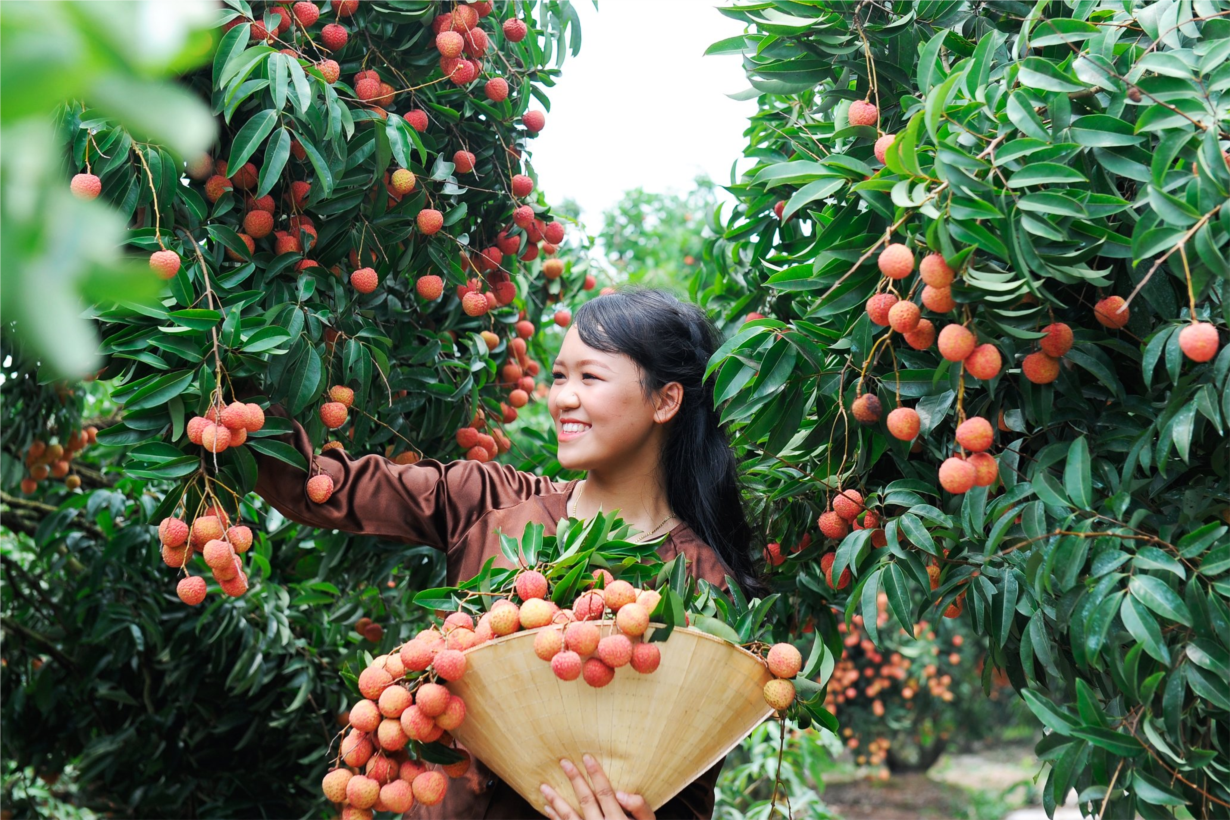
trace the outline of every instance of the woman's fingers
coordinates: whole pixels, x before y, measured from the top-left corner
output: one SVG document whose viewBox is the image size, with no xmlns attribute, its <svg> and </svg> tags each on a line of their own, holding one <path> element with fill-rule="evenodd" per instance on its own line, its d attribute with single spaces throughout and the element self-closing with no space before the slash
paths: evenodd
<svg viewBox="0 0 1230 820">
<path fill-rule="evenodd" d="M 589 754 L 584 754 L 583 760 L 593 785 L 593 791 L 604 818 L 621 818 L 625 817 L 624 811 L 616 797 L 615 792 L 603 770 L 597 760 Z"/>
<path fill-rule="evenodd" d="M 603 810 L 583 774 L 568 759 L 561 759 L 561 766 L 573 787 L 576 794 L 581 813 L 584 820 L 605 820 Z M 622 808 L 619 814 L 613 816 L 618 818 L 622 816 Z"/>
<path fill-rule="evenodd" d="M 542 784 L 539 788 L 545 799 L 544 812 L 550 820 L 578 820 L 577 815 L 566 801 L 547 784 Z"/>
<path fill-rule="evenodd" d="M 626 794 L 617 791 L 616 797 L 623 809 L 632 820 L 656 820 L 656 816 L 645 799 L 640 794 Z"/>
</svg>

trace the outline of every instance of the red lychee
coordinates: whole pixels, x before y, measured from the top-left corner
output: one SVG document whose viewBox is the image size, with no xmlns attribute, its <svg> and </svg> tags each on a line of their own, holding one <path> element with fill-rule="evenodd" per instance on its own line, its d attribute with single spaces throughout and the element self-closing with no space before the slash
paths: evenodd
<svg viewBox="0 0 1230 820">
<path fill-rule="evenodd" d="M 339 24 L 332 23 L 324 26 L 321 32 L 321 41 L 325 48 L 332 52 L 340 51 L 347 43 L 349 36 L 347 29 Z"/>
<path fill-rule="evenodd" d="M 993 444 L 994 431 L 989 421 L 984 418 L 975 416 L 969 418 L 958 426 L 955 435 L 957 443 L 963 448 L 972 452 L 981 452 L 986 450 Z"/>
<path fill-rule="evenodd" d="M 528 131 L 532 134 L 536 134 L 540 132 L 545 125 L 545 116 L 542 111 L 534 110 L 526 112 L 523 116 L 521 121 Z"/>
<path fill-rule="evenodd" d="M 831 552 L 821 557 L 821 569 L 825 576 L 829 586 L 839 590 L 845 588 L 851 582 L 851 574 L 849 568 L 845 568 L 837 582 L 835 584 L 832 575 L 832 568 L 835 561 L 836 554 Z"/>
<path fill-rule="evenodd" d="M 887 150 L 892 146 L 895 141 L 895 134 L 885 134 L 877 139 L 873 147 L 873 152 L 877 160 L 882 164 L 886 164 L 886 160 Z"/>
<path fill-rule="evenodd" d="M 177 274 L 181 266 L 181 261 L 179 256 L 176 252 L 168 250 L 161 250 L 151 254 L 149 262 L 150 268 L 163 279 L 171 279 Z"/>
<path fill-rule="evenodd" d="M 319 474 L 309 479 L 307 483 L 307 494 L 310 500 L 318 504 L 322 504 L 328 501 L 332 494 L 334 487 L 332 478 L 326 474 Z"/>
<path fill-rule="evenodd" d="M 458 151 L 453 154 L 453 169 L 460 174 L 467 174 L 474 170 L 475 156 L 468 151 Z"/>
<path fill-rule="evenodd" d="M 459 680 L 464 674 L 466 667 L 466 656 L 460 651 L 453 649 L 446 649 L 439 652 L 435 657 L 433 666 L 439 676 L 445 680 L 450 681 Z"/>
<path fill-rule="evenodd" d="M 614 678 L 614 669 L 598 658 L 589 658 L 582 666 L 582 676 L 587 684 L 595 688 L 602 688 L 609 684 Z"/>
<path fill-rule="evenodd" d="M 423 209 L 418 214 L 416 218 L 416 222 L 419 229 L 424 235 L 433 235 L 439 231 L 443 225 L 443 216 L 440 211 L 432 209 Z"/>
<path fill-rule="evenodd" d="M 962 494 L 970 490 L 974 485 L 976 472 L 975 467 L 966 460 L 955 456 L 947 459 L 940 466 L 938 475 L 941 486 L 947 491 L 953 494 Z"/>
<path fill-rule="evenodd" d="M 981 380 L 990 380 L 1000 373 L 1002 365 L 1002 358 L 997 348 L 988 343 L 976 346 L 964 362 L 965 370 L 972 376 Z"/>
<path fill-rule="evenodd" d="M 571 650 L 565 650 L 557 653 L 551 658 L 552 671 L 560 680 L 571 681 L 575 680 L 580 676 L 582 669 L 582 661 L 579 654 Z"/>
<path fill-rule="evenodd" d="M 178 548 L 187 543 L 189 533 L 187 524 L 179 518 L 170 517 L 162 520 L 159 526 L 159 537 L 162 544 L 169 547 Z"/>
<path fill-rule="evenodd" d="M 937 313 L 946 313 L 952 311 L 955 307 L 955 301 L 952 295 L 951 288 L 939 288 L 928 285 L 922 289 L 921 300 L 926 308 Z"/>
<path fill-rule="evenodd" d="M 921 312 L 918 306 L 909 300 L 902 300 L 895 303 L 888 312 L 888 321 L 893 330 L 903 334 L 911 333 L 916 329 L 921 319 Z"/>
<path fill-rule="evenodd" d="M 872 296 L 866 303 L 866 312 L 874 324 L 881 326 L 890 326 L 889 313 L 892 307 L 899 301 L 896 295 L 889 293 L 881 293 Z"/>
<path fill-rule="evenodd" d="M 913 408 L 899 407 L 889 413 L 886 421 L 889 432 L 896 438 L 903 441 L 911 441 L 917 436 L 920 430 L 920 416 Z"/>
<path fill-rule="evenodd" d="M 205 450 L 211 453 L 219 453 L 227 449 L 231 443 L 231 433 L 225 426 L 214 424 L 209 424 L 202 428 L 201 434 L 202 446 Z"/>
<path fill-rule="evenodd" d="M 516 593 L 524 602 L 533 599 L 544 599 L 548 591 L 548 583 L 546 577 L 540 572 L 533 570 L 529 570 L 518 575 L 515 584 Z"/>
<path fill-rule="evenodd" d="M 452 31 L 444 31 L 436 35 L 435 46 L 442 56 L 454 58 L 459 57 L 463 50 L 465 44 L 465 40 L 460 33 Z"/>
<path fill-rule="evenodd" d="M 241 554 L 247 552 L 250 548 L 253 542 L 253 535 L 250 527 L 239 525 L 228 528 L 226 532 L 226 538 L 236 552 Z"/>
<path fill-rule="evenodd" d="M 938 349 L 942 356 L 949 361 L 954 362 L 964 361 L 973 351 L 977 342 L 975 334 L 964 326 L 955 323 L 945 326 L 940 332 L 938 338 Z"/>
<path fill-rule="evenodd" d="M 770 672 L 777 678 L 794 678 L 802 668 L 802 660 L 801 653 L 794 645 L 787 643 L 776 643 L 770 649 L 767 656 L 767 664 Z"/>
<path fill-rule="evenodd" d="M 243 223 L 244 232 L 256 239 L 261 239 L 269 235 L 273 231 L 274 221 L 272 214 L 259 209 L 249 211 L 245 216 Z"/>
<path fill-rule="evenodd" d="M 851 126 L 874 126 L 878 121 L 878 110 L 875 105 L 864 100 L 852 102 L 849 108 L 847 117 L 848 121 Z"/>
<path fill-rule="evenodd" d="M 348 417 L 348 412 L 347 407 L 344 403 L 337 401 L 331 401 L 322 405 L 319 411 L 320 418 L 327 428 L 332 429 L 337 429 L 344 425 Z"/>
<path fill-rule="evenodd" d="M 91 173 L 79 173 L 74 176 L 70 183 L 70 190 L 73 195 L 81 199 L 88 200 L 96 199 L 101 193 L 102 185 L 99 177 Z"/>
<path fill-rule="evenodd" d="M 1052 323 L 1041 330 L 1047 335 L 1039 340 L 1039 345 L 1043 353 L 1053 358 L 1059 358 L 1065 355 L 1073 346 L 1074 340 L 1072 329 L 1065 323 Z"/>
<path fill-rule="evenodd" d="M 1104 326 L 1111 329 L 1119 329 L 1125 326 L 1130 318 L 1130 312 L 1123 297 L 1115 295 L 1104 298 L 1095 304 L 1094 314 L 1097 321 Z"/>
<path fill-rule="evenodd" d="M 795 686 L 790 680 L 780 679 L 775 679 L 766 683 L 763 689 L 763 695 L 765 702 L 775 710 L 780 712 L 788 709 L 795 699 Z"/>
<path fill-rule="evenodd" d="M 515 43 L 520 42 L 525 38 L 528 32 L 528 28 L 525 22 L 519 19 L 511 18 L 504 21 L 502 25 L 502 29 L 505 37 L 508 41 Z"/>
<path fill-rule="evenodd" d="M 629 663 L 631 659 L 633 646 L 629 637 L 621 633 L 614 633 L 603 638 L 599 641 L 597 649 L 597 657 L 610 668 L 618 668 Z"/>
<path fill-rule="evenodd" d="M 845 522 L 852 522 L 863 510 L 863 496 L 858 490 L 846 489 L 838 491 L 833 500 L 832 508 Z"/>
<path fill-rule="evenodd" d="M 1055 381 L 1059 374 L 1059 361 L 1043 352 L 1035 352 L 1026 356 L 1022 363 L 1022 372 L 1026 379 L 1035 384 L 1047 384 Z"/>
<path fill-rule="evenodd" d="M 582 656 L 591 655 L 596 649 L 601 637 L 599 630 L 593 623 L 586 621 L 577 621 L 568 624 L 565 630 L 564 637 L 566 647 Z"/>
<path fill-rule="evenodd" d="M 502 102 L 507 98 L 509 89 L 507 81 L 501 77 L 495 77 L 488 80 L 484 86 L 485 95 L 491 102 Z"/>
<path fill-rule="evenodd" d="M 923 318 L 919 320 L 918 324 L 914 330 L 908 333 L 904 334 L 904 339 L 910 347 L 916 350 L 924 350 L 929 348 L 935 342 L 936 336 L 936 332 L 933 323 L 928 319 Z"/>
<path fill-rule="evenodd" d="M 833 510 L 829 510 L 820 515 L 818 522 L 819 529 L 824 536 L 831 539 L 839 540 L 845 537 L 849 532 L 849 526 L 848 522 Z"/>
<path fill-rule="evenodd" d="M 205 579 L 200 576 L 189 576 L 181 579 L 177 585 L 177 595 L 184 603 L 190 606 L 195 606 L 201 603 L 206 596 L 207 586 Z"/>
<path fill-rule="evenodd" d="M 518 198 L 523 198 L 529 196 L 534 189 L 534 182 L 530 177 L 520 174 L 512 176 L 511 183 L 511 187 L 513 195 Z"/>
<path fill-rule="evenodd" d="M 425 111 L 421 109 L 412 109 L 404 115 L 405 121 L 417 132 L 422 133 L 426 131 L 429 124 L 428 117 Z"/>
<path fill-rule="evenodd" d="M 991 486 L 998 477 L 998 465 L 996 459 L 988 453 L 982 452 L 974 452 L 966 458 L 967 463 L 973 466 L 975 471 L 974 482 L 976 486 Z"/>
<path fill-rule="evenodd" d="M 913 252 L 903 243 L 892 243 L 882 250 L 877 259 L 877 264 L 881 273 L 889 279 L 900 280 L 908 277 L 913 270 L 914 262 Z"/>
<path fill-rule="evenodd" d="M 467 292 L 462 299 L 462 307 L 464 312 L 468 315 L 474 317 L 483 315 L 487 313 L 490 307 L 484 294 L 472 292 Z"/>
<path fill-rule="evenodd" d="M 642 674 L 650 674 L 658 668 L 661 659 L 660 650 L 656 643 L 638 643 L 633 646 L 633 651 L 630 664 L 635 671 Z"/>
<path fill-rule="evenodd" d="M 938 289 L 951 287 L 954 277 L 954 272 L 947 264 L 942 254 L 932 253 L 924 257 L 919 267 L 920 276 L 925 284 Z"/>
<path fill-rule="evenodd" d="M 567 327 L 571 321 L 571 312 L 565 309 L 560 309 L 553 316 L 555 324 L 561 327 Z"/>
<path fill-rule="evenodd" d="M 851 413 L 856 420 L 864 424 L 873 424 L 881 418 L 882 406 L 880 401 L 876 395 L 868 393 L 857 397 L 851 405 Z"/>
<path fill-rule="evenodd" d="M 1179 344 L 1182 351 L 1188 358 L 1195 362 L 1208 362 L 1216 356 L 1219 345 L 1219 338 L 1217 329 L 1213 324 L 1205 322 L 1194 322 L 1181 330 L 1179 334 Z"/>
</svg>

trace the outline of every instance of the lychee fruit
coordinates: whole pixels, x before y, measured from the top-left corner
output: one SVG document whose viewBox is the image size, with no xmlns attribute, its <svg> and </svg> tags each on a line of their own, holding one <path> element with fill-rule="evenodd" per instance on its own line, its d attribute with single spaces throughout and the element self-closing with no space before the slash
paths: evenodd
<svg viewBox="0 0 1230 820">
<path fill-rule="evenodd" d="M 818 525 L 821 532 L 828 538 L 836 540 L 843 539 L 849 532 L 849 525 L 847 521 L 835 511 L 830 510 L 821 514 L 818 520 Z"/>
<path fill-rule="evenodd" d="M 359 673 L 359 693 L 370 700 L 379 700 L 381 692 L 393 682 L 393 676 L 380 667 L 372 665 L 368 667 Z"/>
<path fill-rule="evenodd" d="M 647 630 L 649 623 L 649 611 L 637 601 L 625 605 L 620 608 L 616 616 L 616 625 L 619 630 L 630 637 L 639 637 Z"/>
<path fill-rule="evenodd" d="M 556 629 L 549 629 L 539 632 L 535 638 L 534 645 L 535 653 L 541 660 L 549 661 L 557 654 L 564 649 L 564 642 L 562 630 Z"/>
<path fill-rule="evenodd" d="M 307 483 L 307 494 L 310 500 L 316 503 L 321 504 L 327 502 L 333 493 L 334 487 L 332 478 L 326 474 L 319 474 L 309 479 Z"/>
<path fill-rule="evenodd" d="M 425 641 L 414 639 L 403 644 L 399 652 L 399 657 L 406 669 L 412 671 L 425 671 L 433 661 L 436 651 L 432 646 Z"/>
<path fill-rule="evenodd" d="M 322 405 L 319 411 L 320 419 L 328 429 L 335 429 L 339 428 L 345 424 L 348 418 L 348 412 L 347 405 L 339 401 L 330 401 Z"/>
<path fill-rule="evenodd" d="M 534 189 L 534 181 L 529 176 L 518 174 L 512 177 L 511 182 L 511 187 L 514 197 L 521 198 L 529 196 Z"/>
<path fill-rule="evenodd" d="M 863 100 L 854 102 L 849 106 L 847 117 L 848 121 L 851 126 L 874 126 L 878 121 L 878 110 L 876 106 L 868 101 Z"/>
<path fill-rule="evenodd" d="M 464 674 L 467 662 L 466 657 L 462 652 L 454 649 L 446 649 L 439 652 L 434 659 L 433 666 L 438 675 L 446 681 L 458 681 Z"/>
<path fill-rule="evenodd" d="M 763 691 L 764 701 L 775 710 L 780 712 L 790 707 L 795 698 L 795 686 L 790 680 L 776 678 L 765 684 Z"/>
<path fill-rule="evenodd" d="M 545 127 L 545 114 L 537 110 L 526 111 L 521 120 L 528 131 L 532 134 L 537 134 Z"/>
<path fill-rule="evenodd" d="M 920 432 L 920 417 L 916 410 L 904 407 L 898 407 L 889 413 L 886 422 L 890 434 L 901 441 L 912 441 Z"/>
<path fill-rule="evenodd" d="M 475 292 L 467 292 L 462 298 L 462 309 L 468 316 L 477 317 L 485 314 L 489 311 L 490 306 L 484 294 Z"/>
<path fill-rule="evenodd" d="M 649 589 L 643 589 L 638 595 L 637 604 L 643 607 L 648 614 L 652 615 L 661 600 L 661 594 L 655 590 Z"/>
<path fill-rule="evenodd" d="M 400 168 L 393 172 L 390 178 L 390 184 L 394 191 L 401 195 L 409 194 L 415 189 L 416 183 L 415 175 L 409 170 L 404 168 Z"/>
<path fill-rule="evenodd" d="M 415 705 L 420 709 L 425 716 L 433 718 L 444 712 L 451 694 L 444 686 L 434 683 L 426 683 L 418 688 L 414 698 Z"/>
<path fill-rule="evenodd" d="M 466 713 L 466 707 L 462 698 L 456 695 L 450 695 L 449 699 L 444 711 L 435 718 L 436 725 L 442 730 L 451 731 L 457 728 L 464 720 Z"/>
<path fill-rule="evenodd" d="M 552 670 L 556 677 L 565 681 L 575 681 L 582 673 L 582 661 L 579 654 L 571 650 L 564 650 L 555 654 L 551 659 Z"/>
<path fill-rule="evenodd" d="M 160 250 L 152 254 L 149 261 L 150 268 L 163 279 L 171 279 L 177 274 L 181 266 L 181 259 L 176 252 L 169 250 Z"/>
<path fill-rule="evenodd" d="M 519 608 L 512 603 L 507 606 L 497 607 L 492 609 L 489 614 L 489 621 L 493 634 L 500 636 L 511 634 L 519 629 Z"/>
<path fill-rule="evenodd" d="M 420 211 L 416 217 L 416 222 L 419 229 L 424 235 L 432 235 L 438 232 L 443 226 L 443 216 L 440 211 L 428 208 Z"/>
<path fill-rule="evenodd" d="M 989 449 L 993 442 L 994 431 L 989 421 L 981 417 L 974 416 L 967 419 L 958 426 L 955 435 L 956 441 L 964 449 L 973 452 L 981 452 Z"/>
<path fill-rule="evenodd" d="M 1002 358 L 997 348 L 990 343 L 976 346 L 964 362 L 965 370 L 972 376 L 981 380 L 988 380 L 998 375 L 1002 366 Z"/>
<path fill-rule="evenodd" d="M 177 548 L 186 544 L 189 532 L 187 524 L 179 518 L 170 517 L 162 520 L 159 526 L 159 537 L 162 544 L 169 547 Z"/>
<path fill-rule="evenodd" d="M 557 258 L 553 258 L 545 261 L 542 268 L 544 278 L 551 280 L 560 278 L 564 271 L 564 265 L 563 260 Z"/>
<path fill-rule="evenodd" d="M 421 742 L 430 742 L 426 740 L 440 730 L 432 718 L 426 715 L 419 706 L 415 704 L 406 708 L 402 713 L 399 719 L 403 732 L 409 739 Z"/>
<path fill-rule="evenodd" d="M 367 294 L 374 292 L 379 284 L 379 277 L 375 270 L 369 267 L 363 267 L 352 272 L 350 278 L 350 282 L 353 288 L 360 293 Z"/>
<path fill-rule="evenodd" d="M 1047 384 L 1056 380 L 1059 374 L 1059 361 L 1043 352 L 1035 352 L 1026 356 L 1022 363 L 1022 372 L 1027 380 L 1035 384 Z"/>
<path fill-rule="evenodd" d="M 1181 330 L 1179 334 L 1179 344 L 1182 351 L 1188 358 L 1195 362 L 1208 362 L 1216 356 L 1219 345 L 1219 338 L 1217 329 L 1213 324 L 1205 322 L 1194 322 Z"/>
<path fill-rule="evenodd" d="M 877 139 L 873 147 L 873 152 L 877 160 L 882 164 L 886 164 L 886 159 L 887 151 L 895 141 L 895 134 L 885 134 Z"/>
<path fill-rule="evenodd" d="M 921 312 L 919 307 L 911 301 L 902 300 L 895 303 L 889 310 L 888 315 L 889 326 L 895 331 L 904 334 L 912 333 L 917 327 L 921 319 Z"/>
<path fill-rule="evenodd" d="M 507 98 L 509 89 L 507 81 L 500 77 L 495 77 L 488 80 L 484 86 L 484 91 L 487 99 L 493 102 L 502 102 Z"/>
<path fill-rule="evenodd" d="M 386 810 L 398 815 L 408 811 L 414 804 L 414 798 L 411 784 L 397 778 L 381 786 L 379 794 L 378 804 L 383 804 Z"/>
<path fill-rule="evenodd" d="M 994 483 L 998 476 L 998 465 L 996 459 L 988 453 L 982 452 L 975 452 L 967 457 L 966 461 L 974 467 L 975 473 L 974 482 L 976 486 L 989 486 Z"/>
<path fill-rule="evenodd" d="M 439 275 L 429 274 L 418 278 L 416 282 L 416 290 L 421 297 L 429 301 L 433 301 L 439 298 L 443 292 L 443 280 Z"/>
<path fill-rule="evenodd" d="M 851 405 L 851 413 L 857 421 L 866 424 L 873 424 L 881 418 L 882 406 L 880 401 L 876 395 L 868 393 L 857 397 Z"/>
<path fill-rule="evenodd" d="M 475 156 L 468 151 L 458 151 L 453 154 L 453 169 L 460 174 L 467 174 L 474 170 Z"/>
<path fill-rule="evenodd" d="M 207 586 L 205 579 L 200 576 L 190 576 L 180 579 L 177 585 L 177 595 L 184 603 L 193 606 L 200 604 L 206 596 Z"/>
<path fill-rule="evenodd" d="M 526 630 L 539 628 L 550 623 L 554 612 L 552 604 L 540 598 L 533 598 L 520 606 L 519 617 L 521 628 Z"/>
<path fill-rule="evenodd" d="M 641 674 L 651 674 L 659 667 L 661 659 L 660 650 L 655 643 L 634 643 L 630 664 L 634 670 Z"/>
<path fill-rule="evenodd" d="M 342 759 L 348 766 L 361 767 L 369 760 L 374 751 L 373 745 L 366 734 L 353 730 L 343 739 L 341 746 Z"/>
<path fill-rule="evenodd" d="M 557 310 L 553 318 L 556 325 L 562 327 L 567 327 L 571 322 L 571 312 L 565 309 Z"/>
<path fill-rule="evenodd" d="M 1119 329 L 1125 326 L 1130 318 L 1130 312 L 1123 297 L 1115 295 L 1104 298 L 1094 305 L 1094 314 L 1097 321 L 1104 326 L 1111 329 Z"/>
<path fill-rule="evenodd" d="M 375 701 L 365 698 L 354 704 L 349 713 L 349 721 L 351 726 L 362 732 L 375 732 L 382 719 L 382 710 Z M 394 693 L 399 690 L 409 697 L 409 693 L 402 687 L 387 687 L 379 697 L 384 700 L 386 693 Z M 397 715 L 411 704 L 408 703 L 402 706 Z"/>
<path fill-rule="evenodd" d="M 873 295 L 866 303 L 866 312 L 874 324 L 881 326 L 890 326 L 889 315 L 891 308 L 897 304 L 899 298 L 890 292 Z"/>
<path fill-rule="evenodd" d="M 938 253 L 932 253 L 925 256 L 919 266 L 920 276 L 925 284 L 935 288 L 949 288 L 954 279 L 954 272 L 947 264 L 942 254 Z"/>
<path fill-rule="evenodd" d="M 921 301 L 927 309 L 937 313 L 947 313 L 953 310 L 956 304 L 950 287 L 939 288 L 928 285 L 923 288 L 921 295 Z"/>
<path fill-rule="evenodd" d="M 609 684 L 614 678 L 614 669 L 598 658 L 589 658 L 582 666 L 582 676 L 587 684 L 595 688 L 602 688 Z"/>
<path fill-rule="evenodd" d="M 882 250 L 877 259 L 877 264 L 881 273 L 889 279 L 900 280 L 908 277 L 913 270 L 914 262 L 913 252 L 904 243 L 892 243 Z"/>
<path fill-rule="evenodd" d="M 219 453 L 227 449 L 231 442 L 231 433 L 225 426 L 211 423 L 203 427 L 201 432 L 202 448 L 211 453 Z"/>
<path fill-rule="evenodd" d="M 623 606 L 635 602 L 637 595 L 637 591 L 629 582 L 622 580 L 615 580 L 605 585 L 603 592 L 605 606 L 609 609 L 616 612 Z"/>
<path fill-rule="evenodd" d="M 941 464 L 938 474 L 941 485 L 944 489 L 953 494 L 962 494 L 969 491 L 974 485 L 976 470 L 967 460 L 955 456 L 947 459 Z"/>
<path fill-rule="evenodd" d="M 934 344 L 936 337 L 936 332 L 933 324 L 929 319 L 921 318 L 914 330 L 904 334 L 904 339 L 910 347 L 916 350 L 924 350 L 929 348 Z"/>
<path fill-rule="evenodd" d="M 70 183 L 70 190 L 73 195 L 84 200 L 94 200 L 101 194 L 102 185 L 99 177 L 91 173 L 79 173 L 74 176 Z"/>
<path fill-rule="evenodd" d="M 1072 348 L 1074 341 L 1074 336 L 1071 328 L 1066 323 L 1052 323 L 1041 330 L 1048 335 L 1038 340 L 1042 352 L 1056 359 L 1061 358 Z"/>
<path fill-rule="evenodd" d="M 421 109 L 413 109 L 404 114 L 404 120 L 417 132 L 422 133 L 427 130 L 429 123 L 428 117 L 425 111 Z"/>
<path fill-rule="evenodd" d="M 584 621 L 579 621 L 568 624 L 564 634 L 565 646 L 570 650 L 582 656 L 591 655 L 596 650 L 601 638 L 598 628 L 592 623 Z"/>
<path fill-rule="evenodd" d="M 420 804 L 427 806 L 435 805 L 442 801 L 447 788 L 447 779 L 445 775 L 436 771 L 425 771 L 417 776 L 412 783 L 412 789 L 415 801 Z"/>
<path fill-rule="evenodd" d="M 341 803 L 346 801 L 346 785 L 353 776 L 352 772 L 344 768 L 330 770 L 322 780 L 322 790 L 329 802 Z M 299 5 L 312 5 L 309 3 L 300 3 Z"/>
<path fill-rule="evenodd" d="M 340 65 L 335 61 L 330 59 L 319 62 L 315 65 L 327 83 L 331 85 L 337 82 L 340 77 Z"/>
<path fill-rule="evenodd" d="M 515 43 L 520 42 L 525 38 L 528 32 L 527 24 L 521 19 L 511 18 L 504 21 L 502 25 L 502 30 L 506 39 L 511 42 Z"/>
<path fill-rule="evenodd" d="M 444 57 L 456 58 L 460 56 L 465 45 L 465 41 L 461 34 L 453 31 L 445 31 L 437 34 L 435 41 L 435 45 L 439 53 Z"/>
<path fill-rule="evenodd" d="M 584 593 L 577 598 L 572 608 L 578 620 L 583 621 L 600 619 L 604 613 L 605 607 L 604 595 L 598 591 Z"/>
<path fill-rule="evenodd" d="M 205 515 L 194 520 L 190 529 L 190 537 L 193 547 L 201 551 L 209 541 L 223 538 L 224 528 L 220 519 L 213 515 Z"/>
<path fill-rule="evenodd" d="M 964 326 L 955 323 L 945 326 L 940 332 L 938 338 L 938 350 L 946 360 L 953 362 L 963 361 L 973 352 L 977 341 L 974 333 Z"/>
<path fill-rule="evenodd" d="M 614 633 L 603 638 L 599 641 L 597 649 L 597 657 L 609 667 L 616 668 L 626 665 L 631 659 L 633 645 L 628 636 L 621 633 Z"/>
<path fill-rule="evenodd" d="M 515 584 L 516 593 L 523 601 L 545 598 L 548 591 L 548 583 L 546 577 L 538 571 L 532 570 L 521 573 L 517 578 Z"/>
<path fill-rule="evenodd" d="M 253 542 L 253 534 L 249 527 L 241 525 L 237 525 L 227 529 L 226 534 L 226 538 L 236 552 L 241 554 L 246 552 L 251 546 Z"/>
<path fill-rule="evenodd" d="M 764 549 L 764 556 L 766 561 L 772 566 L 779 566 L 787 559 L 781 552 L 781 547 L 780 543 L 774 542 L 769 542 Z"/>
<path fill-rule="evenodd" d="M 835 562 L 836 553 L 831 552 L 822 556 L 820 564 L 821 569 L 825 576 L 829 586 L 839 590 L 845 588 L 851 582 L 851 574 L 849 568 L 844 569 L 837 583 L 834 583 L 832 575 L 832 568 Z"/>
<path fill-rule="evenodd" d="M 770 672 L 777 678 L 794 678 L 802 668 L 802 658 L 800 652 L 794 645 L 787 643 L 776 643 L 770 649 L 767 656 L 767 664 Z"/>
<path fill-rule="evenodd" d="M 349 804 L 360 809 L 368 809 L 374 806 L 379 796 L 379 785 L 377 781 L 364 775 L 355 775 L 349 779 L 346 785 L 346 799 Z"/>
<path fill-rule="evenodd" d="M 856 490 L 847 489 L 839 490 L 832 503 L 832 508 L 845 522 L 852 522 L 863 510 L 863 495 Z"/>
<path fill-rule="evenodd" d="M 338 24 L 328 24 L 321 30 L 321 39 L 322 43 L 328 51 L 335 52 L 341 50 L 346 45 L 349 35 L 346 28 Z"/>
</svg>

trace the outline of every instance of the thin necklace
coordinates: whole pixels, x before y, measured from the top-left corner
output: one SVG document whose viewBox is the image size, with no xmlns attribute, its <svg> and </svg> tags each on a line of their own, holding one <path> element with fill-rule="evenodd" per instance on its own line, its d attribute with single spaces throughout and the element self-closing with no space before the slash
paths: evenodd
<svg viewBox="0 0 1230 820">
<path fill-rule="evenodd" d="M 572 509 L 570 517 L 575 519 L 579 504 L 579 500 L 584 484 L 579 482 L 571 499 Z M 639 537 L 641 542 L 648 541 L 668 521 L 675 517 L 672 512 L 647 534 L 643 534 Z"/>
</svg>

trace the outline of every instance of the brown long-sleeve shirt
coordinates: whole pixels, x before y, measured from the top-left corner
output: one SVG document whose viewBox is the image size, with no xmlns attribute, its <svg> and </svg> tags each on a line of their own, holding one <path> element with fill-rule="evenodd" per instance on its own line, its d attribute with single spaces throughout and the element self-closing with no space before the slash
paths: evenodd
<svg viewBox="0 0 1230 820">
<path fill-rule="evenodd" d="M 306 474 L 280 460 L 255 453 L 260 471 L 256 492 L 287 518 L 308 525 L 432 546 L 445 552 L 447 583 L 454 586 L 476 575 L 490 557 L 497 567 L 514 568 L 501 552 L 496 529 L 519 538 L 528 523 L 541 523 L 547 535 L 554 534 L 576 482 L 559 483 L 500 464 L 469 461 L 440 462 L 428 459 L 412 465 L 399 465 L 377 454 L 353 458 L 336 449 L 315 457 L 306 431 L 296 422 L 292 433 L 280 437 L 334 480 L 334 493 L 325 504 L 315 504 L 306 496 Z M 417 805 L 404 817 L 437 820 L 457 820 L 461 818 L 541 818 L 541 806 L 531 805 L 475 757 L 466 775 L 450 782 L 444 801 L 432 807 Z M 725 575 L 734 575 L 711 547 L 700 540 L 685 523 L 675 527 L 658 551 L 664 561 L 683 553 L 692 574 L 726 590 Z M 657 817 L 709 820 L 715 801 L 714 789 L 724 758 L 657 810 Z M 277 404 L 268 411 L 273 415 L 288 416 Z"/>
</svg>

